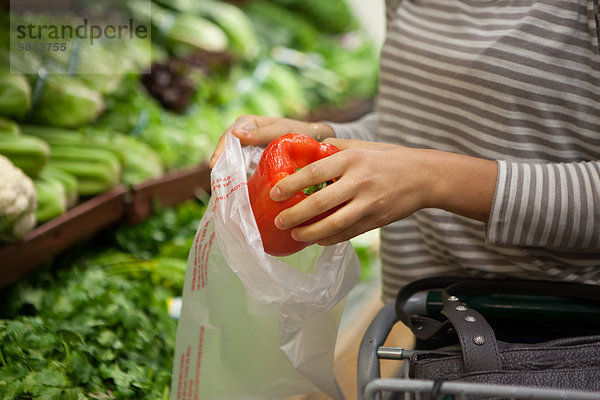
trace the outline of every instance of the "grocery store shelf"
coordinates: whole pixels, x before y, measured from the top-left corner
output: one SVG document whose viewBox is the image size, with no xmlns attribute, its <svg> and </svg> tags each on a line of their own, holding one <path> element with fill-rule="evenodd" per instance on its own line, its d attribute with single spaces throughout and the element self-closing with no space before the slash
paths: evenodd
<svg viewBox="0 0 600 400">
<path fill-rule="evenodd" d="M 20 241 L 0 249 L 0 288 L 8 286 L 70 247 L 119 222 L 123 221 L 138 223 L 152 215 L 154 205 L 172 206 L 207 192 L 209 188 L 210 171 L 206 162 L 194 167 L 170 172 L 159 178 L 150 180 L 134 186 L 120 185 L 107 192 L 83 202 L 60 216 L 38 227 L 27 235 Z"/>
<path fill-rule="evenodd" d="M 131 223 L 138 223 L 152 215 L 153 211 L 153 205 L 157 203 L 162 206 L 173 206 L 191 198 L 207 194 L 210 187 L 210 171 L 207 163 L 203 163 L 195 167 L 188 169 L 172 171 L 167 173 L 161 177 L 147 181 L 132 187 L 131 194 L 127 207 L 127 221 Z"/>
<path fill-rule="evenodd" d="M 109 191 L 82 203 L 58 217 L 40 226 L 28 234 L 20 241 L 0 249 L 0 288 L 9 285 L 41 265 L 48 260 L 71 246 L 88 238 L 97 232 L 110 226 L 123 219 L 125 212 L 125 198 L 129 192 L 129 188 L 125 185 L 119 185 Z"/>
</svg>

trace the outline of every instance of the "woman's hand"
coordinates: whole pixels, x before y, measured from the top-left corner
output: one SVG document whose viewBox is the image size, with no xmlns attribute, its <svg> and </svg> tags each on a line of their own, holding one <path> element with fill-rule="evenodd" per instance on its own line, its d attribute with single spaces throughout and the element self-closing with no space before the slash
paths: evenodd
<svg viewBox="0 0 600 400">
<path fill-rule="evenodd" d="M 318 140 L 334 136 L 333 130 L 327 125 L 320 123 L 313 123 L 290 119 L 274 117 L 269 117 L 246 115 L 238 118 L 235 123 L 231 125 L 221 137 L 211 158 L 210 163 L 210 168 L 212 168 L 225 147 L 225 134 L 230 131 L 235 136 L 240 139 L 241 145 L 248 145 L 265 146 L 273 140 L 287 133 L 296 132 L 303 133 Z"/>
<path fill-rule="evenodd" d="M 343 151 L 312 164 L 287 177 L 274 186 L 271 192 L 271 198 L 276 201 L 285 200 L 298 191 L 310 186 L 332 180 L 336 181 L 292 207 L 281 212 L 275 220 L 276 226 L 281 230 L 292 228 L 334 207 L 339 207 L 335 212 L 319 222 L 293 229 L 292 238 L 301 241 L 314 241 L 322 245 L 330 245 L 344 241 L 370 230 L 404 218 L 423 208 L 442 208 L 455 213 L 487 222 L 495 189 L 497 162 L 438 151 L 407 148 L 394 145 L 353 140 L 329 139 L 325 141 L 333 144 Z"/>
</svg>

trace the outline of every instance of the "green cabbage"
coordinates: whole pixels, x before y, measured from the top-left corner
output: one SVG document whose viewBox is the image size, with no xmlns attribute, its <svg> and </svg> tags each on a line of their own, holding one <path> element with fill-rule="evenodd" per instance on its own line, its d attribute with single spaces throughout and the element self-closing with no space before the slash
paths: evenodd
<svg viewBox="0 0 600 400">
<path fill-rule="evenodd" d="M 103 96 L 98 92 L 87 87 L 77 78 L 66 75 L 48 75 L 38 102 L 35 106 L 33 112 L 33 117 L 36 122 L 58 127 L 71 128 L 78 127 L 89 123 L 95 120 L 104 111 L 104 103 Z"/>
</svg>

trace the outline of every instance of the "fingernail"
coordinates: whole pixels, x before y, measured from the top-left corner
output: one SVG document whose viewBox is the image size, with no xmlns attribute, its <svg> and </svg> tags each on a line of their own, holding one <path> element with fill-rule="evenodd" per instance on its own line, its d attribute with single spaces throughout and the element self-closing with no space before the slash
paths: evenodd
<svg viewBox="0 0 600 400">
<path fill-rule="evenodd" d="M 279 216 L 277 216 L 274 221 L 275 226 L 279 229 L 282 230 L 284 230 L 283 221 L 281 217 Z"/>
<path fill-rule="evenodd" d="M 282 195 L 280 189 L 277 187 L 273 187 L 270 193 L 270 195 L 271 199 L 276 201 L 280 199 L 281 199 Z"/>
<path fill-rule="evenodd" d="M 292 240 L 293 238 L 294 240 L 299 241 L 298 239 L 298 235 L 296 231 L 297 230 L 293 230 L 291 233 Z"/>
</svg>

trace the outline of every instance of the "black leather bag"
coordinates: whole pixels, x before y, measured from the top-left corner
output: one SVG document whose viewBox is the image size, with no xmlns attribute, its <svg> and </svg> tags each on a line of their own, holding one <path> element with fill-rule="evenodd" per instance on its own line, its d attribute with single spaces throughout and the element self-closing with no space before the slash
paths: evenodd
<svg viewBox="0 0 600 400">
<path fill-rule="evenodd" d="M 580 284 L 549 282 L 503 280 L 499 281 L 447 278 L 435 278 L 418 281 L 408 286 L 397 295 L 396 314 L 412 331 L 418 339 L 418 347 L 427 349 L 415 352 L 410 361 L 410 378 L 420 379 L 567 389 L 583 391 L 600 391 L 600 291 L 600 287 Z M 407 312 L 406 302 L 415 293 L 425 291 L 435 288 L 441 289 L 441 315 L 425 316 Z M 506 298 L 517 299 L 526 303 L 532 297 L 540 304 L 540 296 L 546 296 L 549 303 L 570 306 L 572 312 L 567 309 L 555 314 L 536 306 L 519 307 L 512 303 L 503 302 Z M 495 307 L 484 306 L 480 313 L 469 305 L 477 303 L 485 295 L 494 305 L 494 295 L 502 300 Z"/>
</svg>

